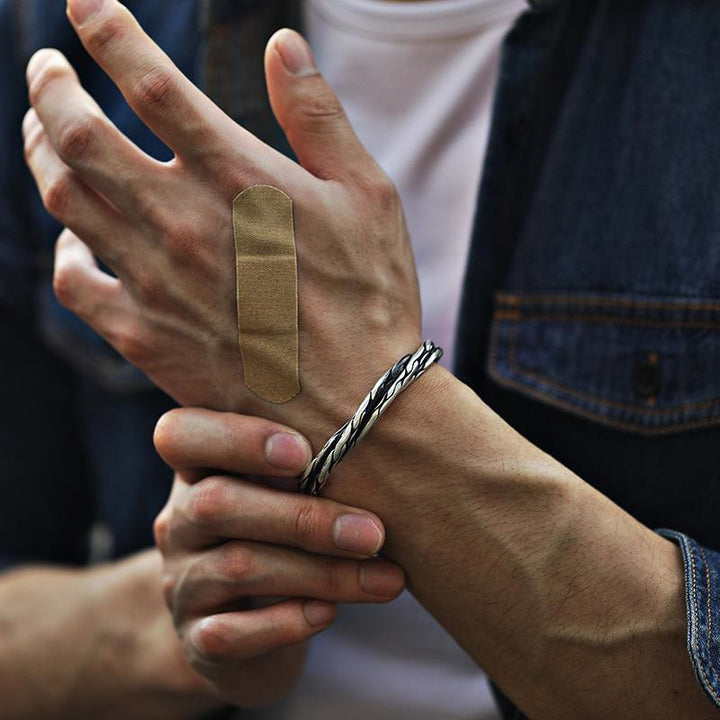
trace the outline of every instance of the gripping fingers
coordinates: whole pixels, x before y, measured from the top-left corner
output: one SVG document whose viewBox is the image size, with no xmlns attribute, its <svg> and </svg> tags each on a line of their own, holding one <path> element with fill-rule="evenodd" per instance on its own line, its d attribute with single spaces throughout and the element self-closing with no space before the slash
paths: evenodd
<svg viewBox="0 0 720 720">
<path fill-rule="evenodd" d="M 212 476 L 184 488 L 180 487 L 174 492 L 171 513 L 164 518 L 171 526 L 158 534 L 168 539 L 168 546 L 198 549 L 207 546 L 209 539 L 233 538 L 278 544 L 320 554 L 347 557 L 369 557 L 379 552 L 384 542 L 384 528 L 378 517 L 369 512 L 349 507 L 325 498 L 316 498 L 265 487 L 260 484 L 228 477 Z"/>
<path fill-rule="evenodd" d="M 154 437 L 156 448 L 165 461 L 176 470 L 201 467 L 217 467 L 226 471 L 246 475 L 295 477 L 300 473 L 311 459 L 311 448 L 303 437 L 291 429 L 268 420 L 247 416 L 216 412 L 202 409 L 177 409 L 165 414 L 157 424 Z"/>
<path fill-rule="evenodd" d="M 229 607 L 247 597 L 311 597 L 330 602 L 386 602 L 397 596 L 404 587 L 404 576 L 399 567 L 388 561 L 376 559 L 363 561 L 328 557 L 268 544 L 243 541 L 232 541 L 196 556 L 188 563 L 174 586 L 166 587 L 166 597 L 178 625 L 187 617 L 204 615 Z"/>
<path fill-rule="evenodd" d="M 336 617 L 336 609 L 333 604 L 312 600 L 298 600 L 294 599 L 281 602 L 261 609 L 224 613 L 203 618 L 189 624 L 183 634 L 184 642 L 189 659 L 195 668 L 212 679 L 220 680 L 236 670 L 235 666 L 253 658 L 281 648 L 299 644 L 326 628 Z"/>
</svg>

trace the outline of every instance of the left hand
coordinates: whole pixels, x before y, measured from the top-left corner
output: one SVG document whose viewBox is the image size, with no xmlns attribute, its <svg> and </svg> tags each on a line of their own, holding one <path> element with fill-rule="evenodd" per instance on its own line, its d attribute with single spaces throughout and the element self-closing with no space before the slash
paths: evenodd
<svg viewBox="0 0 720 720">
<path fill-rule="evenodd" d="M 296 163 L 267 146 L 236 124 L 185 78 L 117 0 L 69 1 L 69 17 L 86 49 L 116 83 L 135 112 L 177 155 L 169 164 L 152 160 L 120 133 L 81 86 L 66 59 L 58 51 L 40 50 L 29 62 L 27 74 L 32 107 L 24 122 L 26 156 L 48 211 L 67 227 L 57 245 L 55 289 L 59 299 L 182 404 L 250 412 L 293 423 L 303 414 L 303 431 L 321 441 L 347 418 L 384 370 L 420 343 L 420 308 L 416 277 L 401 205 L 393 185 L 358 141 L 335 95 L 316 69 L 309 47 L 296 32 L 281 30 L 269 42 L 265 57 L 267 81 L 273 109 L 301 164 Z M 281 188 L 294 200 L 299 279 L 301 396 L 283 406 L 267 405 L 244 388 L 237 337 L 231 203 L 237 193 L 260 182 Z M 100 258 L 118 275 L 116 279 L 97 268 L 92 255 Z M 96 6 L 95 12 L 83 17 L 79 7 Z"/>
<path fill-rule="evenodd" d="M 165 595 L 189 662 L 226 701 L 245 707 L 264 704 L 279 697 L 296 680 L 302 668 L 304 641 L 325 630 L 334 619 L 338 602 L 382 603 L 393 599 L 404 587 L 403 571 L 389 561 L 373 558 L 384 543 L 384 527 L 376 515 L 323 498 L 313 498 L 242 479 L 250 473 L 272 478 L 278 486 L 306 461 L 297 451 L 303 447 L 267 420 L 188 408 L 174 410 L 162 417 L 155 431 L 155 445 L 164 459 L 177 470 L 171 496 L 155 523 L 156 539 L 163 557 Z M 272 437 L 283 441 L 273 445 L 275 464 L 271 465 L 264 448 Z M 234 474 L 208 474 L 207 467 Z M 286 470 L 278 475 L 277 459 Z M 268 598 L 285 598 L 277 603 Z"/>
</svg>

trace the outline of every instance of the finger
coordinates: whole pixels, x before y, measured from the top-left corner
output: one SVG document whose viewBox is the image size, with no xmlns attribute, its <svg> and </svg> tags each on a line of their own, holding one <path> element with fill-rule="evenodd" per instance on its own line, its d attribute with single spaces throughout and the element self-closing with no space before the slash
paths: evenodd
<svg viewBox="0 0 720 720">
<path fill-rule="evenodd" d="M 66 227 L 58 238 L 55 248 L 55 257 L 53 279 L 53 289 L 60 303 L 105 336 L 112 334 L 111 326 L 132 310 L 129 306 L 132 301 L 119 279 L 101 270 L 88 246 Z"/>
<path fill-rule="evenodd" d="M 62 161 L 99 192 L 130 216 L 138 215 L 139 201 L 147 187 L 148 173 L 157 176 L 165 170 L 165 166 L 149 157 L 126 138 L 109 120 L 96 103 L 80 85 L 77 75 L 63 55 L 56 50 L 44 49 L 34 54 L 28 64 L 27 73 L 30 100 L 49 139 Z"/>
<path fill-rule="evenodd" d="M 220 468 L 225 471 L 246 475 L 275 476 L 279 475 L 289 477 L 298 475 L 310 462 L 311 452 L 309 444 L 301 435 L 290 428 L 268 420 L 246 416 L 200 409 L 183 409 L 171 410 L 159 419 L 155 430 L 154 441 L 157 450 L 166 463 L 177 470 L 202 467 Z"/>
<path fill-rule="evenodd" d="M 26 116 L 23 126 L 25 135 L 25 157 L 37 185 L 44 205 L 50 214 L 86 241 L 112 266 L 116 265 L 118 260 L 127 250 L 126 243 L 133 233 L 130 223 L 110 204 L 82 181 L 57 155 L 36 115 L 35 111 L 31 109 Z M 122 237 L 124 242 L 118 244 L 117 237 Z"/>
<path fill-rule="evenodd" d="M 379 552 L 385 540 L 384 528 L 379 518 L 370 512 L 346 506 L 326 498 L 315 498 L 293 492 L 284 492 L 253 483 L 232 478 L 212 476 L 202 480 L 176 496 L 175 501 L 178 513 L 171 519 L 177 542 L 190 546 L 207 546 L 209 539 L 230 538 L 247 539 L 298 548 L 319 554 L 369 557 Z"/>
<path fill-rule="evenodd" d="M 386 560 L 357 560 L 336 558 L 314 554 L 275 545 L 245 541 L 231 541 L 198 555 L 187 565 L 170 593 L 172 609 L 176 619 L 207 614 L 227 609 L 248 597 L 310 597 L 333 602 L 386 602 L 397 596 L 404 588 L 404 575 L 398 566 Z"/>
<path fill-rule="evenodd" d="M 360 142 L 351 126 L 337 97 L 318 70 L 309 47 L 303 38 L 295 31 L 284 29 L 273 35 L 266 48 L 265 63 L 268 90 L 273 110 L 302 166 L 311 173 L 322 179 L 341 178 L 349 174 L 365 174 L 379 169 Z"/>
<path fill-rule="evenodd" d="M 120 281 L 104 272 L 98 267 L 90 250 L 80 239 L 66 228 L 60 235 L 56 244 L 53 283 L 54 291 L 61 304 L 74 313 L 101 334 L 105 336 L 111 333 L 111 327 L 121 319 L 122 314 L 127 311 L 128 298 Z"/>
<path fill-rule="evenodd" d="M 299 644 L 327 628 L 337 615 L 335 605 L 314 600 L 302 600 L 292 599 L 260 609 L 225 613 L 203 618 L 189 625 L 183 633 L 184 644 L 191 664 L 206 677 L 221 682 L 225 678 L 233 679 L 233 674 L 238 664 L 281 648 Z"/>
<path fill-rule="evenodd" d="M 242 140 L 265 147 L 250 134 L 240 128 L 181 73 L 168 57 L 143 31 L 129 11 L 117 0 L 68 0 L 68 15 L 81 41 L 89 53 L 111 78 L 123 94 L 132 108 L 155 133 L 180 156 L 186 158 L 207 154 L 227 154 L 226 142 L 220 142 L 224 132 L 232 132 L 234 147 Z"/>
</svg>

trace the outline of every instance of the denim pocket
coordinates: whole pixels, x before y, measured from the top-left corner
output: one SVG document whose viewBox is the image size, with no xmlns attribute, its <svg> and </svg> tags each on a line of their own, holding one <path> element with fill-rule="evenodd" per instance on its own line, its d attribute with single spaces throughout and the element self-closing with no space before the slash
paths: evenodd
<svg viewBox="0 0 720 720">
<path fill-rule="evenodd" d="M 645 298 L 603 295 L 499 293 L 496 298 L 488 372 L 495 382 L 541 401 L 606 425 L 646 434 L 663 434 L 720 423 L 720 300 L 695 301 L 682 298 Z"/>
</svg>

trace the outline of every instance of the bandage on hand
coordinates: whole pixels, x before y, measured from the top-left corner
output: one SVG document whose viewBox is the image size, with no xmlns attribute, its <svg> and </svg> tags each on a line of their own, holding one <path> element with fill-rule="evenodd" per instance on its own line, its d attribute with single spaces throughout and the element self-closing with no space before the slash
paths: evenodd
<svg viewBox="0 0 720 720">
<path fill-rule="evenodd" d="M 115 128 L 79 83 L 75 73 L 60 52 L 38 51 L 27 67 L 32 107 L 24 122 L 26 155 L 46 207 L 67 228 L 57 244 L 55 286 L 59 299 L 182 404 L 249 412 L 300 425 L 317 448 L 347 419 L 384 370 L 420 344 L 420 311 L 416 277 L 400 201 L 390 181 L 360 144 L 333 93 L 315 67 L 307 45 L 294 31 L 280 31 L 269 41 L 264 62 L 272 107 L 299 160 L 297 164 L 259 141 L 235 123 L 187 80 L 139 27 L 127 9 L 115 0 L 103 0 L 90 15 L 81 16 L 78 3 L 69 2 L 70 18 L 84 46 L 120 89 L 135 112 L 175 153 L 175 160 L 163 164 L 147 156 Z M 232 204 L 238 194 L 256 185 L 272 185 L 292 199 L 297 250 L 300 395 L 280 406 L 269 403 L 246 389 L 239 348 Z M 112 278 L 95 264 L 97 256 L 118 276 Z"/>
</svg>

